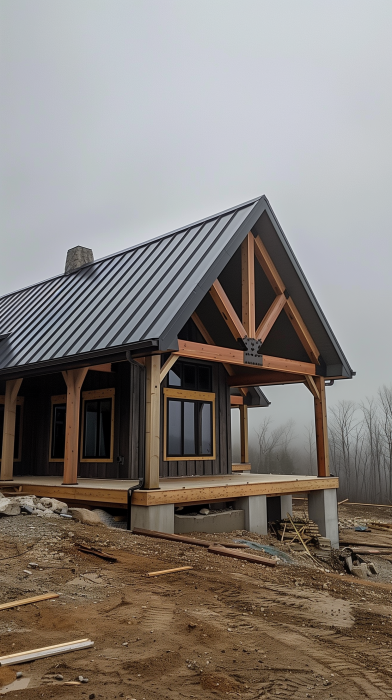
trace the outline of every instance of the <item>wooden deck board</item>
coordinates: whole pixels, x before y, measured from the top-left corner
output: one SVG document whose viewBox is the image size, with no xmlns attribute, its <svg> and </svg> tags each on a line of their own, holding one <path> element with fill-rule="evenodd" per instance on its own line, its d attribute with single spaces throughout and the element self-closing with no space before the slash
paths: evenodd
<svg viewBox="0 0 392 700">
<path fill-rule="evenodd" d="M 311 491 L 330 488 L 338 488 L 339 483 L 337 477 L 326 477 L 322 478 L 298 475 L 285 475 L 237 473 L 223 476 L 203 476 L 162 479 L 158 490 L 138 490 L 133 493 L 132 504 L 144 506 L 167 504 L 182 504 L 200 502 L 204 503 L 216 501 L 232 500 L 248 495 L 277 495 Z M 8 487 L 22 486 L 22 493 L 32 493 L 40 497 L 55 497 L 60 500 L 93 504 L 105 504 L 115 507 L 126 507 L 128 489 L 132 486 L 137 485 L 137 481 L 117 480 L 79 479 L 78 485 L 63 485 L 60 477 L 33 477 L 23 476 L 9 482 L 0 482 L 0 490 Z"/>
</svg>

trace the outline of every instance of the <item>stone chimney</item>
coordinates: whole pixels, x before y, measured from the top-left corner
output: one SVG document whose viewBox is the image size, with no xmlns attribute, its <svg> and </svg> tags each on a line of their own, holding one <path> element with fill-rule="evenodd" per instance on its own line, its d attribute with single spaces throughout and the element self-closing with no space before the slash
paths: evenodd
<svg viewBox="0 0 392 700">
<path fill-rule="evenodd" d="M 86 264 L 90 263 L 94 261 L 94 257 L 92 249 L 86 248 L 81 246 L 77 246 L 73 248 L 68 250 L 66 259 L 65 268 L 65 274 L 67 274 Z"/>
</svg>

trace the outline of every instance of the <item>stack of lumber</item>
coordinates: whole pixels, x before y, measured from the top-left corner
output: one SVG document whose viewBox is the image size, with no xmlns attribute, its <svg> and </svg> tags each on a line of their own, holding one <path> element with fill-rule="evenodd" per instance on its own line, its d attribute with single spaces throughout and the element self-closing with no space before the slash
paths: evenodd
<svg viewBox="0 0 392 700">
<path fill-rule="evenodd" d="M 289 544 L 293 550 L 303 550 L 303 544 L 313 546 L 327 551 L 331 551 L 331 543 L 329 539 L 321 536 L 317 524 L 313 521 L 307 518 L 302 518 L 294 517 L 280 520 L 275 526 L 280 541 Z"/>
</svg>

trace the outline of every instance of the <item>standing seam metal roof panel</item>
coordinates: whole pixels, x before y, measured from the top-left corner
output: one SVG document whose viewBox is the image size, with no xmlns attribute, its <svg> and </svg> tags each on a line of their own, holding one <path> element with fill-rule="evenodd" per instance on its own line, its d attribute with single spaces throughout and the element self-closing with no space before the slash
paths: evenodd
<svg viewBox="0 0 392 700">
<path fill-rule="evenodd" d="M 67 274 L 58 276 L 0 298 L 0 333 L 11 333 L 8 338 L 0 341 L 0 374 L 14 368 L 40 366 L 94 352 L 98 355 L 145 342 L 147 346 L 158 342 L 160 349 L 166 350 L 184 323 L 190 316 L 240 244 L 246 234 L 259 219 L 263 212 L 268 211 L 274 216 L 265 197 L 261 197 L 144 243 L 105 257 Z M 348 364 L 294 256 L 298 276 L 310 294 L 311 302 L 329 337 L 337 357 Z M 275 219 L 274 226 L 280 239 L 292 255 L 286 239 Z"/>
</svg>

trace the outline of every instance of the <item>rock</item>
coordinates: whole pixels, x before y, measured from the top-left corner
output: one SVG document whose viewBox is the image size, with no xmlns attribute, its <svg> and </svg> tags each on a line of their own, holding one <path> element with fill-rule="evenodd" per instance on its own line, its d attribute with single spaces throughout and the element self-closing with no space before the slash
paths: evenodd
<svg viewBox="0 0 392 700">
<path fill-rule="evenodd" d="M 78 676 L 78 681 L 82 683 L 86 683 L 88 682 L 88 678 L 86 678 L 82 676 Z"/>
<path fill-rule="evenodd" d="M 62 681 L 63 679 L 63 675 L 61 674 L 56 674 L 54 677 L 55 680 Z"/>
<path fill-rule="evenodd" d="M 95 698 L 95 694 L 93 693 L 92 692 L 89 696 L 89 700 L 94 700 Z"/>
<path fill-rule="evenodd" d="M 5 497 L 0 491 L 0 499 L 5 498 Z"/>
<path fill-rule="evenodd" d="M 16 516 L 20 514 L 20 508 L 19 504 L 12 499 L 6 498 L 2 498 L 0 501 L 0 515 L 12 516 Z"/>
<path fill-rule="evenodd" d="M 94 525 L 98 525 L 102 524 L 101 520 L 98 514 L 85 508 L 70 508 L 69 512 L 73 517 L 75 519 L 85 524 Z"/>
<path fill-rule="evenodd" d="M 203 515 L 207 515 L 210 514 L 210 510 L 206 508 L 202 508 L 199 512 L 199 514 Z"/>
<path fill-rule="evenodd" d="M 58 514 L 63 513 L 65 514 L 68 513 L 68 508 L 67 504 L 56 499 L 52 498 L 42 497 L 40 503 L 47 509 L 49 509 Z"/>
<path fill-rule="evenodd" d="M 36 496 L 32 495 L 23 495 L 19 496 L 15 496 L 14 499 L 21 506 L 28 506 L 34 509 L 39 501 L 39 500 Z"/>
<path fill-rule="evenodd" d="M 31 568 L 38 568 L 38 564 L 36 563 L 35 563 L 32 562 L 27 565 Z"/>
<path fill-rule="evenodd" d="M 20 671 L 19 670 L 16 674 L 16 679 L 22 678 L 23 677 L 23 673 Z"/>
</svg>

